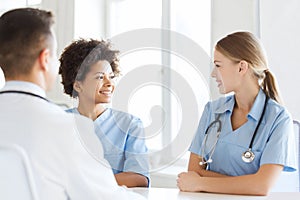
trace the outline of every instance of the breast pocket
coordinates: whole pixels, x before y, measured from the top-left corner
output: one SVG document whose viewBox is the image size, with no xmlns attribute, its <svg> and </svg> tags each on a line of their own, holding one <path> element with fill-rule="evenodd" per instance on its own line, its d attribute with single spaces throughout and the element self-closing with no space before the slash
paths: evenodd
<svg viewBox="0 0 300 200">
<path fill-rule="evenodd" d="M 251 150 L 254 155 L 254 159 L 250 162 L 245 162 L 243 159 L 243 157 L 246 151 L 249 150 L 249 147 L 247 147 L 239 145 L 229 143 L 228 145 L 230 145 L 233 149 L 230 154 L 233 159 L 233 164 L 237 166 L 237 170 L 236 170 L 239 175 L 250 174 L 256 173 L 258 170 L 260 166 L 260 161 L 262 153 L 260 150 L 251 149 L 253 150 Z"/>
<path fill-rule="evenodd" d="M 257 150 L 252 150 L 255 156 L 254 160 L 251 162 L 247 163 L 243 161 L 242 157 L 244 153 L 244 152 L 248 150 L 248 147 L 242 146 L 241 145 L 220 140 L 217 145 L 217 147 L 213 156 L 213 161 L 210 167 L 212 171 L 216 171 L 220 173 L 233 176 L 237 176 L 241 175 L 250 174 L 256 173 L 260 166 L 260 161 L 262 153 L 261 151 Z"/>
</svg>

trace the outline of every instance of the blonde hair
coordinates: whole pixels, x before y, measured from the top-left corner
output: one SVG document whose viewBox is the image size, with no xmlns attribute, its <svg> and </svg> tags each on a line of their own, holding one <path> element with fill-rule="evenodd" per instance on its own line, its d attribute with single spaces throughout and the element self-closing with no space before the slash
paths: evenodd
<svg viewBox="0 0 300 200">
<path fill-rule="evenodd" d="M 248 32 L 236 32 L 231 34 L 230 34 L 225 37 L 217 42 L 215 49 L 228 58 L 233 61 L 239 62 L 243 60 L 247 62 L 252 70 L 254 75 L 257 77 L 260 82 L 260 86 L 267 96 L 272 99 L 281 104 L 281 101 L 277 84 L 275 78 L 268 68 L 267 61 L 264 51 L 260 43 L 256 37 L 252 33 Z"/>
</svg>

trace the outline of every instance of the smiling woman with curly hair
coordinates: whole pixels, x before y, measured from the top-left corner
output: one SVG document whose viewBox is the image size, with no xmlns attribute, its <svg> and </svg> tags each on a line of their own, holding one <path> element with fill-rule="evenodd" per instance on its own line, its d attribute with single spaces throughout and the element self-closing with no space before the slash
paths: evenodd
<svg viewBox="0 0 300 200">
<path fill-rule="evenodd" d="M 95 132 L 103 145 L 104 151 L 104 156 L 108 161 L 113 169 L 117 181 L 119 185 L 126 185 L 127 187 L 148 186 L 149 182 L 147 153 L 147 149 L 144 139 L 144 132 L 143 125 L 140 119 L 127 113 L 108 108 L 102 104 L 111 103 L 111 98 L 115 88 L 115 79 L 120 73 L 118 58 L 119 51 L 111 49 L 111 44 L 104 40 L 99 41 L 91 39 L 88 40 L 80 39 L 75 41 L 66 47 L 60 58 L 60 65 L 59 72 L 62 76 L 62 82 L 65 93 L 74 98 L 78 98 L 78 107 L 67 110 L 67 112 L 75 113 L 83 115 L 93 120 L 95 127 Z"/>
</svg>

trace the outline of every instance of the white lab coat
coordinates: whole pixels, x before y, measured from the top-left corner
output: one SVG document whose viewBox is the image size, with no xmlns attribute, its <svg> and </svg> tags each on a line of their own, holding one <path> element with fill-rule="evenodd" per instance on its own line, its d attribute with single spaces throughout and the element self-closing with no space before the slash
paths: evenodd
<svg viewBox="0 0 300 200">
<path fill-rule="evenodd" d="M 77 115 L 68 114 L 59 107 L 40 98 L 25 94 L 11 93 L 0 94 L 0 141 L 17 144 L 23 147 L 29 156 L 32 166 L 40 197 L 43 200 L 47 199 L 52 200 L 64 200 L 69 199 L 73 200 L 128 199 L 145 199 L 138 194 L 128 191 L 124 188 L 117 185 L 112 171 L 108 163 L 103 157 L 103 152 L 102 147 L 94 132 L 93 122 L 87 118 Z M 7 82 L 2 91 L 9 90 L 27 91 L 41 96 L 45 96 L 45 92 L 36 85 L 26 82 L 19 82 L 14 81 Z"/>
</svg>

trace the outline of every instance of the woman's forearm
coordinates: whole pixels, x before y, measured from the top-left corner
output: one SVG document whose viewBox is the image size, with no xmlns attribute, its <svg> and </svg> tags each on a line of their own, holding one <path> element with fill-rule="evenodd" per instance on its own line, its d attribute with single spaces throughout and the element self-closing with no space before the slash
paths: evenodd
<svg viewBox="0 0 300 200">
<path fill-rule="evenodd" d="M 148 179 L 144 176 L 143 175 L 131 172 L 123 172 L 121 173 L 115 174 L 115 176 L 116 180 L 119 186 L 124 185 L 128 187 L 147 187 L 148 185 Z"/>
<path fill-rule="evenodd" d="M 180 173 L 178 176 L 177 184 L 180 190 L 184 191 L 195 192 L 200 192 L 223 193 L 230 194 L 253 195 L 267 195 L 270 190 L 276 181 L 284 166 L 276 165 L 270 164 L 261 166 L 258 172 L 254 174 L 245 175 L 241 176 L 213 177 L 202 177 L 196 172 L 192 171 Z"/>
</svg>

